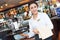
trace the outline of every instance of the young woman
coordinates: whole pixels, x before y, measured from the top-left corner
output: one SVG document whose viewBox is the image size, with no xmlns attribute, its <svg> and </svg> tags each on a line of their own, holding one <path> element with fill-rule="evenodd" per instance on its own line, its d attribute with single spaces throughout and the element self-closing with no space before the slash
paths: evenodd
<svg viewBox="0 0 60 40">
<path fill-rule="evenodd" d="M 47 15 L 48 14 L 43 13 L 39 13 L 38 10 L 38 6 L 36 2 L 32 2 L 28 5 L 30 10 L 32 14 L 31 20 L 30 18 L 29 23 L 30 30 L 29 28 L 30 32 L 27 34 L 20 34 L 22 35 L 30 38 L 31 37 L 35 35 L 36 34 L 38 34 L 40 39 L 41 38 L 44 40 L 52 40 L 52 38 L 53 32 L 52 34 L 53 25 L 50 19 Z M 38 40 L 38 39 L 37 38 L 37 40 Z"/>
</svg>

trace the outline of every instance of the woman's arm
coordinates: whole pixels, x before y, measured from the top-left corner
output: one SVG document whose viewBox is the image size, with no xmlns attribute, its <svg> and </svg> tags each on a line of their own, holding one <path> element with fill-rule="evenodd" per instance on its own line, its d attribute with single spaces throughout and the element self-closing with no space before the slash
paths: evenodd
<svg viewBox="0 0 60 40">
<path fill-rule="evenodd" d="M 46 24 L 47 27 L 51 29 L 53 29 L 53 25 L 50 18 L 49 18 L 47 14 L 44 13 L 44 20 Z"/>
</svg>

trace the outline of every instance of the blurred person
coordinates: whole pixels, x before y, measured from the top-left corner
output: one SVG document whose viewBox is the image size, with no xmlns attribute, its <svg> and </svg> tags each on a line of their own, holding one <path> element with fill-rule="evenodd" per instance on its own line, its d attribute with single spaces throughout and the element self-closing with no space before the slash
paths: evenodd
<svg viewBox="0 0 60 40">
<path fill-rule="evenodd" d="M 17 10 L 15 8 L 13 9 L 14 17 L 17 17 Z"/>
<path fill-rule="evenodd" d="M 3 16 L 4 15 L 0 14 L 0 22 L 3 22 L 4 21 Z"/>
<path fill-rule="evenodd" d="M 4 19 L 3 18 L 3 17 L 0 13 L 0 30 L 2 28 Z"/>
<path fill-rule="evenodd" d="M 9 18 L 9 14 L 8 16 L 9 11 L 8 13 L 5 14 L 5 18 L 3 19 L 8 20 Z"/>
<path fill-rule="evenodd" d="M 11 14 L 7 14 L 8 18 L 7 16 L 7 26 L 11 29 L 13 30 L 14 29 L 13 20 L 14 16 Z"/>
<path fill-rule="evenodd" d="M 54 12 L 55 12 L 54 16 L 56 16 L 57 15 L 56 10 L 57 6 L 58 5 L 54 4 Z"/>
<path fill-rule="evenodd" d="M 12 15 L 9 15 L 8 21 L 11 23 L 13 22 L 14 16 L 15 15 L 10 14 Z"/>
<path fill-rule="evenodd" d="M 15 30 L 19 30 L 19 27 L 22 25 L 20 24 L 22 20 L 20 18 L 19 20 L 16 18 L 14 18 L 13 21 L 13 25 L 15 29 Z M 19 35 L 21 34 L 17 34 L 13 36 L 15 37 L 14 38 L 17 40 L 21 40 L 19 39 L 24 38 L 24 36 Z M 28 32 L 23 32 L 26 33 Z M 20 15 L 20 17 L 21 17 L 21 16 Z M 14 30 L 13 29 L 13 31 L 14 31 Z"/>
<path fill-rule="evenodd" d="M 25 6 L 24 18 L 25 19 L 29 19 L 31 17 L 31 13 L 28 8 L 28 6 Z"/>
<path fill-rule="evenodd" d="M 18 19 L 16 18 L 13 19 L 13 24 L 16 30 L 19 30 L 20 24 L 19 22 L 18 24 Z"/>
<path fill-rule="evenodd" d="M 45 6 L 42 0 L 40 0 L 39 6 L 38 9 L 39 12 L 43 12 L 44 6 Z"/>
<path fill-rule="evenodd" d="M 11 9 L 10 11 L 10 15 L 14 15 L 15 18 L 17 15 L 17 11 L 15 9 Z"/>
<path fill-rule="evenodd" d="M 39 13 L 38 10 L 38 4 L 36 2 L 32 2 L 28 5 L 30 10 L 32 14 L 31 20 L 30 18 L 29 23 L 29 33 L 28 34 L 24 34 L 24 33 L 20 35 L 27 37 L 28 38 L 34 37 L 32 36 L 37 35 L 39 35 L 39 37 L 39 38 L 43 38 L 42 39 L 43 40 L 52 40 L 52 38 L 53 32 L 52 34 L 53 25 L 50 19 L 47 15 L 48 14 L 43 13 Z M 35 40 L 40 40 L 41 40 L 41 39 L 38 39 L 38 37 L 38 36 L 35 36 Z"/>
</svg>

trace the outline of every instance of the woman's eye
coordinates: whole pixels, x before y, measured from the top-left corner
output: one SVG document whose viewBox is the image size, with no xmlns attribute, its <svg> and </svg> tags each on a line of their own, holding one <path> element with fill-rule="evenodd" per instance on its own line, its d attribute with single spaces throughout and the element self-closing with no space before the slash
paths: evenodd
<svg viewBox="0 0 60 40">
<path fill-rule="evenodd" d="M 30 8 L 33 9 L 33 7 Z"/>
<path fill-rule="evenodd" d="M 34 6 L 32 7 L 30 8 L 32 9 L 37 7 L 38 6 Z"/>
<path fill-rule="evenodd" d="M 36 6 L 33 7 L 36 8 Z"/>
</svg>

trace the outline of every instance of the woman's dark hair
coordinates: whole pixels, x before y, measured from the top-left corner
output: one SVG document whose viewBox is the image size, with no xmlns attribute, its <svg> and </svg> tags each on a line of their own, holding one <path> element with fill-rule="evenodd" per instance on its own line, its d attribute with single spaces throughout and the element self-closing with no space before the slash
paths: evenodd
<svg viewBox="0 0 60 40">
<path fill-rule="evenodd" d="M 36 4 L 38 7 L 38 5 L 35 1 L 31 1 L 28 5 L 29 8 L 31 4 Z"/>
</svg>

